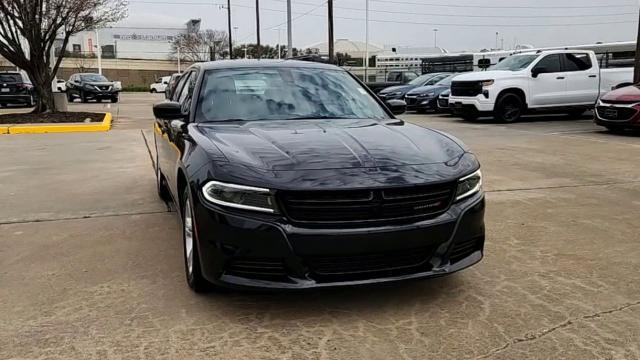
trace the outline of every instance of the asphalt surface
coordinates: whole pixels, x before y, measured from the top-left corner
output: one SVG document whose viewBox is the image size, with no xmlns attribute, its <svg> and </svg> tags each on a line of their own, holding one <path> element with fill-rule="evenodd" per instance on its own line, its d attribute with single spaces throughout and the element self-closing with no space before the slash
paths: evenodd
<svg viewBox="0 0 640 360">
<path fill-rule="evenodd" d="M 487 193 L 487 239 L 485 259 L 477 266 L 449 277 L 384 286 L 289 293 L 238 293 L 197 295 L 190 292 L 184 281 L 179 221 L 156 196 L 153 171 L 143 135 L 152 133 L 151 103 L 162 99 L 162 95 L 124 94 L 119 105 L 73 104 L 72 110 L 108 109 L 114 113 L 114 130 L 107 133 L 78 134 L 0 135 L 2 205 L 0 209 L 0 359 L 535 359 L 640 359 L 640 224 L 640 134 L 612 135 L 593 125 L 588 117 L 577 119 L 558 117 L 531 118 L 518 124 L 469 123 L 443 115 L 404 115 L 408 121 L 450 132 L 470 145 L 482 161 Z"/>
</svg>

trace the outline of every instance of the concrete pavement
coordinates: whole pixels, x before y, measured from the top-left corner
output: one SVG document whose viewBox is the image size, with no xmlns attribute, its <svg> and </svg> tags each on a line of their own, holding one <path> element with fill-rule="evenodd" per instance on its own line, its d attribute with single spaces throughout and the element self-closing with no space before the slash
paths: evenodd
<svg viewBox="0 0 640 360">
<path fill-rule="evenodd" d="M 640 359 L 640 285 L 636 280 L 640 262 L 640 166 L 640 137 L 611 135 L 583 120 L 532 121 L 507 125 L 463 122 L 447 116 L 406 115 L 405 120 L 450 132 L 472 147 L 482 160 L 488 198 L 486 258 L 479 265 L 450 277 L 384 286 L 290 293 L 242 293 L 195 295 L 184 284 L 178 218 L 155 196 L 154 177 L 140 129 L 150 129 L 152 95 L 135 94 L 140 98 L 124 98 L 118 106 L 122 124 L 109 133 L 0 136 L 2 205 L 0 215 L 0 355 L 2 359 L 60 358 L 65 359 L 432 359 Z"/>
</svg>

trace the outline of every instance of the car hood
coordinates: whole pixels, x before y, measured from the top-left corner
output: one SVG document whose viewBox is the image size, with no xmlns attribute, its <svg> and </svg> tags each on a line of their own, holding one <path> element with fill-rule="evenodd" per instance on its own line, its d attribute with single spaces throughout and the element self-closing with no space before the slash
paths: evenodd
<svg viewBox="0 0 640 360">
<path fill-rule="evenodd" d="M 224 124 L 218 123 L 200 123 L 196 129 L 216 147 L 210 150 L 212 158 L 219 158 L 220 153 L 230 164 L 272 171 L 346 169 L 398 166 L 443 163 L 461 157 L 464 153 L 462 147 L 448 137 L 437 132 L 397 120 L 382 121 L 365 119 L 342 119 L 338 120 L 294 120 L 237 122 Z"/>
<path fill-rule="evenodd" d="M 400 86 L 394 86 L 386 88 L 381 91 L 380 90 L 380 94 L 386 94 L 396 92 L 405 92 L 415 88 L 417 86 L 415 85 L 404 85 Z"/>
<path fill-rule="evenodd" d="M 461 74 L 455 77 L 452 81 L 476 81 L 489 80 L 503 78 L 508 78 L 513 77 L 519 75 L 523 71 L 516 71 L 494 70 L 490 70 L 486 71 L 480 71 Z"/>
<path fill-rule="evenodd" d="M 408 92 L 407 95 L 415 95 L 422 94 L 430 92 L 434 92 L 438 93 L 448 89 L 450 88 L 447 86 L 442 86 L 432 85 L 430 86 L 425 86 L 416 88 Z"/>
<path fill-rule="evenodd" d="M 605 101 L 611 101 L 634 102 L 640 102 L 640 87 L 637 85 L 631 85 L 611 91 L 602 96 L 601 99 Z"/>
</svg>

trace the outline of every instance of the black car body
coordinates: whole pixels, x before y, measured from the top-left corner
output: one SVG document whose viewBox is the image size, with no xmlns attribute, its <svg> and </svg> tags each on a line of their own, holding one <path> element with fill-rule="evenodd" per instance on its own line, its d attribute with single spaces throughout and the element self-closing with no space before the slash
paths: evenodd
<svg viewBox="0 0 640 360">
<path fill-rule="evenodd" d="M 251 61 L 219 61 L 191 66 L 183 75 L 171 100 L 154 105 L 158 191 L 161 196 L 176 203 L 182 220 L 187 280 L 192 289 L 200 291 L 211 283 L 218 286 L 294 289 L 383 282 L 444 275 L 466 268 L 481 260 L 485 238 L 484 219 L 484 199 L 478 160 L 460 141 L 444 133 L 416 126 L 395 118 L 391 111 L 355 77 L 335 66 L 308 62 L 255 60 Z"/>
<path fill-rule="evenodd" d="M 117 103 L 119 98 L 119 89 L 114 82 L 110 81 L 102 75 L 89 73 L 83 73 L 79 74 L 73 74 L 67 83 L 66 90 L 67 98 L 69 102 L 73 102 L 76 99 L 80 99 L 84 104 L 90 100 L 95 100 L 99 102 L 103 100 L 108 100 L 113 103 Z"/>
<path fill-rule="evenodd" d="M 30 107 L 34 106 L 36 101 L 36 93 L 33 85 L 26 73 L 19 71 L 13 72 L 0 72 L 0 106 L 4 106 L 16 104 L 22 105 Z"/>
<path fill-rule="evenodd" d="M 386 88 L 379 92 L 378 95 L 383 101 L 391 100 L 393 99 L 404 100 L 404 97 L 409 91 L 419 87 L 433 85 L 450 75 L 450 73 L 432 73 L 423 75 L 422 75 L 405 85 L 399 85 Z"/>
<path fill-rule="evenodd" d="M 457 74 L 451 74 L 433 85 L 420 87 L 414 89 L 408 92 L 405 96 L 405 101 L 407 104 L 407 110 L 411 110 L 420 112 L 427 111 L 439 111 L 438 103 L 438 99 L 441 93 L 450 89 L 451 81 Z"/>
</svg>

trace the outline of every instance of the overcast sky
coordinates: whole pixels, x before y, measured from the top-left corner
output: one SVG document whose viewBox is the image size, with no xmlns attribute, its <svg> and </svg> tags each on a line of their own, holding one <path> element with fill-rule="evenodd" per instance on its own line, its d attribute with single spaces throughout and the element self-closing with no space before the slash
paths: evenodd
<svg viewBox="0 0 640 360">
<path fill-rule="evenodd" d="M 509 48 L 515 43 L 533 45 L 537 47 L 616 41 L 634 40 L 637 32 L 639 0 L 383 0 L 369 0 L 370 40 L 373 44 L 395 46 L 434 46 L 433 28 L 438 28 L 438 45 L 451 50 L 475 50 L 495 46 L 496 31 L 504 40 L 505 48 Z M 130 0 L 128 24 L 163 27 L 178 26 L 191 18 L 202 18 L 204 28 L 227 30 L 226 9 L 222 9 L 218 4 L 226 4 L 226 0 Z M 293 16 L 293 41 L 295 47 L 303 47 L 327 40 L 326 0 L 292 0 Z M 334 0 L 335 26 L 335 38 L 365 41 L 365 0 Z M 279 31 L 272 29 L 281 24 L 281 42 L 286 44 L 286 0 L 260 0 L 262 37 L 262 42 L 276 44 Z M 255 0 L 232 0 L 232 25 L 238 27 L 237 33 L 239 42 L 255 42 Z"/>
</svg>

